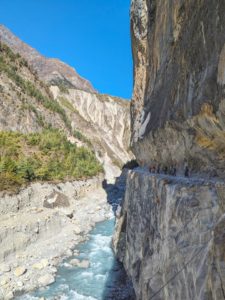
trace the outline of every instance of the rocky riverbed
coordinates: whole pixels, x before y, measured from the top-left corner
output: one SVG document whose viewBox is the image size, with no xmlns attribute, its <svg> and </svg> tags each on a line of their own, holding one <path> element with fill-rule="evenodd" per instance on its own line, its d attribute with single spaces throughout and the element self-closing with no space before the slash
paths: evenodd
<svg viewBox="0 0 225 300">
<path fill-rule="evenodd" d="M 107 194 L 101 187 L 101 182 L 102 178 L 97 178 L 86 181 L 61 183 L 59 184 L 44 184 L 36 183 L 21 191 L 16 195 L 2 194 L 0 200 L 1 213 L 0 230 L 0 299 L 12 299 L 17 295 L 45 286 L 54 282 L 57 270 L 56 267 L 64 258 L 72 256 L 74 247 L 88 238 L 88 233 L 96 223 L 111 218 L 113 215 L 111 207 L 107 202 Z"/>
</svg>

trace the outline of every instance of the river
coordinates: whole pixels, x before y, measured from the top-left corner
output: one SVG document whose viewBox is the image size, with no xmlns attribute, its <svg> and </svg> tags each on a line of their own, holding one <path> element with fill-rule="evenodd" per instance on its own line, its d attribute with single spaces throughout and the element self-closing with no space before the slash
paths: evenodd
<svg viewBox="0 0 225 300">
<path fill-rule="evenodd" d="M 90 238 L 85 242 L 76 248 L 79 252 L 79 256 L 72 257 L 62 262 L 58 269 L 55 283 L 46 288 L 40 289 L 30 294 L 23 295 L 17 299 L 21 300 L 35 300 L 43 297 L 48 300 L 58 299 L 63 300 L 106 300 L 110 299 L 115 300 L 129 300 L 134 299 L 133 292 L 129 281 L 122 266 L 115 258 L 111 246 L 111 241 L 114 228 L 115 218 L 97 224 L 95 228 L 90 233 Z M 71 266 L 69 262 L 74 258 L 89 260 L 90 264 L 87 269 Z"/>
</svg>

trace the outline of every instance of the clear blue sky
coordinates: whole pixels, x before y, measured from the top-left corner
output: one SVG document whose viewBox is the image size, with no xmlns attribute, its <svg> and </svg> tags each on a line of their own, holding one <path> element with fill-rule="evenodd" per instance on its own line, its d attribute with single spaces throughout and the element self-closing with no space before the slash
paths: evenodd
<svg viewBox="0 0 225 300">
<path fill-rule="evenodd" d="M 129 10 L 130 0 L 0 0 L 0 23 L 5 25 L 24 41 L 48 57 L 56 57 L 69 64 L 75 68 L 80 75 L 91 81 L 93 85 L 99 92 L 106 93 L 127 98 L 131 98 L 132 88 L 132 64 L 130 40 Z"/>
</svg>

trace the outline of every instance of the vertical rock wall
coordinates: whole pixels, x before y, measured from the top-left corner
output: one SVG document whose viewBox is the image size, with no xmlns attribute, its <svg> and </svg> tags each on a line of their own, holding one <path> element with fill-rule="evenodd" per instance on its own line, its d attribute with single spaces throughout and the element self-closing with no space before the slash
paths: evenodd
<svg viewBox="0 0 225 300">
<path fill-rule="evenodd" d="M 147 172 L 137 170 L 129 173 L 128 177 L 126 195 L 122 215 L 117 221 L 116 233 L 114 237 L 114 248 L 118 257 L 122 261 L 129 276 L 131 277 L 138 300 L 191 300 L 220 300 L 225 298 L 225 264 L 224 260 L 225 254 L 225 200 L 224 196 L 225 186 L 222 182 L 215 183 L 198 180 L 179 179 L 171 177 L 151 175 Z"/>
<path fill-rule="evenodd" d="M 224 173 L 225 167 L 225 45 L 225 2 L 221 0 L 131 0 L 131 25 L 134 68 L 134 88 L 131 106 L 131 143 L 132 149 L 141 166 L 156 165 L 161 164 L 161 167 L 176 165 L 179 172 L 187 162 L 191 170 L 196 176 L 191 178 L 175 177 L 157 174 L 153 175 L 143 168 L 130 171 L 127 180 L 127 188 L 121 216 L 117 220 L 116 230 L 113 245 L 118 258 L 122 261 L 128 274 L 132 280 L 136 295 L 138 300 L 218 300 L 225 299 L 225 195 Z M 212 179 L 212 175 L 218 177 L 207 181 L 204 179 L 206 174 Z"/>
<path fill-rule="evenodd" d="M 225 2 L 221 0 L 177 0 L 173 1 L 155 0 L 133 0 L 131 6 L 131 24 L 134 66 L 134 89 L 131 107 L 132 117 L 132 148 L 139 161 L 145 163 L 160 162 L 164 164 L 175 163 L 181 167 L 186 159 L 194 171 L 210 172 L 222 177 L 224 168 L 223 161 L 225 157 L 225 96 L 224 92 L 225 76 L 225 34 Z"/>
</svg>

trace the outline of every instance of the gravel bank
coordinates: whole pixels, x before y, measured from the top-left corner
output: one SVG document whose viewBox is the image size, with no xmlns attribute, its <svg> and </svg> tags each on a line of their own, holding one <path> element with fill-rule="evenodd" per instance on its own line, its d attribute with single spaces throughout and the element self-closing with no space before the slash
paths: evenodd
<svg viewBox="0 0 225 300">
<path fill-rule="evenodd" d="M 53 282 L 57 271 L 56 266 L 61 262 L 63 258 L 71 256 L 76 245 L 88 238 L 88 233 L 96 223 L 112 217 L 113 215 L 111 207 L 107 202 L 107 196 L 105 192 L 101 187 L 101 178 L 96 178 L 81 182 L 74 182 L 62 183 L 57 185 L 36 183 L 16 195 L 3 195 L 0 199 L 0 293 L 0 299 L 12 299 L 18 294 L 33 290 L 39 287 L 45 286 Z"/>
</svg>

